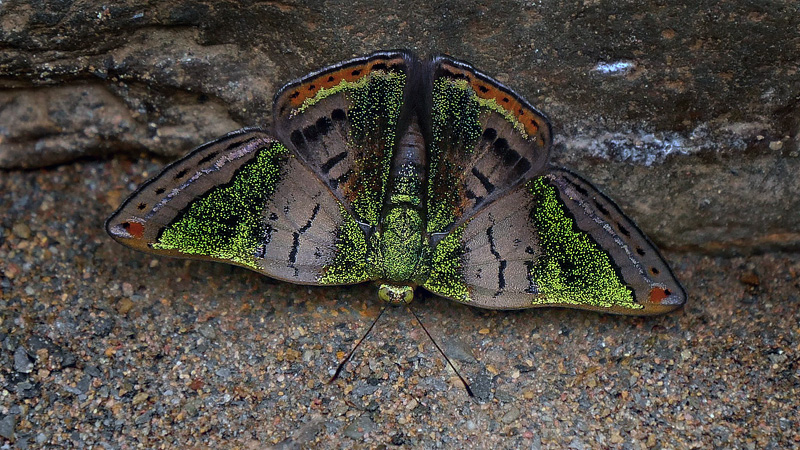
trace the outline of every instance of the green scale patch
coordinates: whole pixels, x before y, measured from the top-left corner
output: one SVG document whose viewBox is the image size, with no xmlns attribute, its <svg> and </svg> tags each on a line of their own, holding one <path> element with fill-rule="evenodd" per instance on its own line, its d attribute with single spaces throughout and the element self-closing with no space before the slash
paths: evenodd
<svg viewBox="0 0 800 450">
<path fill-rule="evenodd" d="M 462 242 L 462 234 L 468 224 L 464 224 L 451 232 L 439 242 L 433 252 L 430 267 L 430 275 L 423 287 L 433 293 L 467 303 L 472 301 L 468 288 L 464 280 L 463 268 L 461 258 L 464 253 L 464 246 Z"/>
<path fill-rule="evenodd" d="M 463 214 L 460 205 L 463 199 L 461 177 L 465 169 L 453 161 L 465 161 L 463 154 L 470 154 L 483 131 L 479 118 L 483 109 L 477 97 L 464 80 L 458 81 L 447 79 L 441 79 L 434 82 L 433 95 L 432 128 L 432 140 L 429 147 L 429 174 L 428 199 L 436 199 L 429 204 L 427 228 L 428 233 L 436 233 L 444 231 Z"/>
<path fill-rule="evenodd" d="M 229 260 L 254 269 L 260 269 L 254 257 L 254 251 L 264 234 L 263 209 L 272 195 L 281 177 L 281 169 L 288 155 L 288 150 L 280 143 L 273 143 L 269 147 L 259 150 L 257 156 L 240 168 L 229 183 L 210 190 L 207 194 L 192 201 L 178 218 L 164 229 L 157 242 L 153 244 L 153 248 L 164 250 L 177 250 L 188 255 L 207 255 L 214 258 Z"/>
<path fill-rule="evenodd" d="M 323 268 L 322 275 L 318 280 L 320 284 L 328 284 L 335 285 L 359 283 L 374 278 L 368 273 L 367 256 L 367 247 L 365 235 L 353 217 L 340 205 L 340 212 L 344 220 L 337 231 L 336 254 L 332 262 Z"/>
<path fill-rule="evenodd" d="M 625 286 L 615 270 L 608 254 L 587 234 L 578 230 L 572 217 L 567 216 L 565 205 L 558 198 L 555 188 L 547 183 L 547 177 L 540 177 L 527 183 L 528 192 L 537 200 L 530 213 L 530 217 L 537 229 L 543 254 L 531 269 L 531 276 L 537 286 L 540 295 L 533 299 L 532 304 L 561 303 L 579 305 L 588 305 L 605 308 L 617 306 L 634 309 L 639 309 L 643 307 L 634 301 L 633 292 Z"/>
<path fill-rule="evenodd" d="M 396 138 L 397 122 L 403 98 L 403 94 L 406 78 L 405 74 L 393 72 L 376 72 L 345 89 L 353 107 L 347 113 L 351 125 L 350 134 L 351 145 L 363 152 L 364 157 L 356 159 L 355 171 L 358 175 L 359 183 L 355 186 L 356 194 L 352 202 L 353 209 L 361 220 L 376 227 L 380 220 L 380 213 L 385 196 Z"/>
</svg>

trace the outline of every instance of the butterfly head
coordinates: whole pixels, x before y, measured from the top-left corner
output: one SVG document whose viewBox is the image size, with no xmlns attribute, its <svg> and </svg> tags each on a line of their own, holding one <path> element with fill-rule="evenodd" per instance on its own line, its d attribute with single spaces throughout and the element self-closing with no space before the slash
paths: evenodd
<svg viewBox="0 0 800 450">
<path fill-rule="evenodd" d="M 414 297 L 414 289 L 412 286 L 404 285 L 381 284 L 378 293 L 380 299 L 392 305 L 401 305 L 410 303 Z"/>
</svg>

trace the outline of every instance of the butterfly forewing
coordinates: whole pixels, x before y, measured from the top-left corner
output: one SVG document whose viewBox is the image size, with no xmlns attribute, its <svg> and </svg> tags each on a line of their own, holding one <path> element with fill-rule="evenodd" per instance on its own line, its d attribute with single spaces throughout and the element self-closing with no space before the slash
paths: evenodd
<svg viewBox="0 0 800 450">
<path fill-rule="evenodd" d="M 274 109 L 276 135 L 295 150 L 298 156 L 328 187 L 358 221 L 377 227 L 380 221 L 380 214 L 386 189 L 386 183 L 397 138 L 398 122 L 404 102 L 410 55 L 400 52 L 384 52 L 344 62 L 311 74 L 287 85 L 277 94 Z"/>
<path fill-rule="evenodd" d="M 118 241 L 136 249 L 153 253 L 226 262 L 246 267 L 278 279 L 307 284 L 341 284 L 365 281 L 364 265 L 342 260 L 366 253 L 363 233 L 322 182 L 279 142 L 259 129 L 240 130 L 202 146 L 169 167 L 134 193 L 107 222 L 107 230 Z M 347 277 L 341 276 L 346 261 Z"/>
<path fill-rule="evenodd" d="M 428 232 L 442 233 L 453 229 L 497 199 L 502 197 L 517 185 L 544 171 L 551 145 L 551 130 L 547 118 L 519 96 L 495 80 L 477 71 L 468 64 L 442 56 L 433 59 L 432 105 L 430 118 L 431 138 L 428 144 L 429 152 Z"/>
<path fill-rule="evenodd" d="M 571 172 L 561 169 L 552 169 L 549 173 L 529 181 L 486 208 L 464 225 L 443 239 L 445 255 L 440 256 L 445 260 L 458 260 L 459 274 L 433 272 L 425 287 L 435 293 L 486 308 L 511 309 L 547 306 L 562 306 L 636 315 L 660 314 L 680 307 L 685 301 L 685 293 L 656 249 L 629 218 L 625 216 L 614 203 L 586 181 Z"/>
</svg>

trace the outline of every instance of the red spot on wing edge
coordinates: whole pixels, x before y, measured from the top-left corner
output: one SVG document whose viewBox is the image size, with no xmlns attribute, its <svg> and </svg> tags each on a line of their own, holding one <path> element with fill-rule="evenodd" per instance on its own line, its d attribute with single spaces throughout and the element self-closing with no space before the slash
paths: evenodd
<svg viewBox="0 0 800 450">
<path fill-rule="evenodd" d="M 649 297 L 650 302 L 653 303 L 660 304 L 663 300 L 669 296 L 669 293 L 663 288 L 659 287 L 655 287 L 651 289 Z"/>
<path fill-rule="evenodd" d="M 140 223 L 136 222 L 127 222 L 123 224 L 123 226 L 131 236 L 138 239 L 142 237 L 144 232 L 144 225 Z"/>
</svg>

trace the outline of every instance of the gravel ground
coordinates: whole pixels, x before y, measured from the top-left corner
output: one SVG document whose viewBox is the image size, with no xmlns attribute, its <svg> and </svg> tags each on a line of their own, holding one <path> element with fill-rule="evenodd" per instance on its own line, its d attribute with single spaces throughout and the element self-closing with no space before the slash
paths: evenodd
<svg viewBox="0 0 800 450">
<path fill-rule="evenodd" d="M 685 310 L 663 317 L 643 319 L 555 309 L 508 312 L 482 311 L 432 297 L 416 301 L 413 307 L 470 384 L 477 397 L 471 399 L 406 309 L 389 309 L 337 381 L 327 385 L 328 377 L 381 308 L 373 287 L 307 288 L 274 281 L 245 270 L 218 264 L 159 258 L 133 252 L 113 242 L 103 231 L 103 221 L 133 188 L 163 164 L 155 161 L 116 159 L 102 162 L 90 161 L 29 172 L 0 172 L 0 448 L 199 448 L 396 448 L 696 448 L 777 449 L 800 445 L 798 402 L 800 338 L 800 254 L 772 254 L 730 258 L 666 252 L 691 297 Z"/>
</svg>

